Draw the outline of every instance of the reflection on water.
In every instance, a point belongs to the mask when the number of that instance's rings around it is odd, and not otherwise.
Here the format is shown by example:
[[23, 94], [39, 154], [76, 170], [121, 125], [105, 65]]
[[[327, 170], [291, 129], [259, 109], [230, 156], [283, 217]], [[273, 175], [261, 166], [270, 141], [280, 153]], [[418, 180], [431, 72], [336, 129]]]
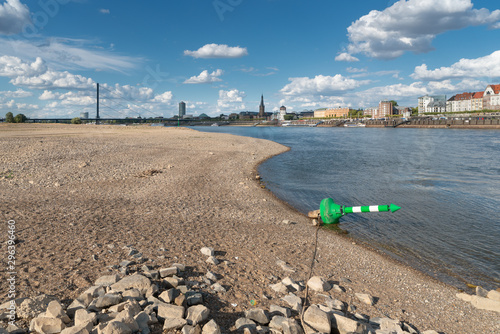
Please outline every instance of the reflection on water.
[[403, 208], [394, 214], [379, 213], [349, 214], [341, 219], [340, 228], [348, 231], [351, 236], [367, 243], [446, 282], [463, 288], [465, 282], [496, 289], [500, 280], [500, 221], [497, 216], [500, 205], [500, 151], [498, 147], [500, 132], [485, 130], [345, 128], [292, 128], [226, 127], [202, 128], [196, 127], [199, 131], [224, 132], [272, 140], [291, 147], [289, 152], [272, 158], [261, 165], [259, 171], [270, 190], [302, 212], [318, 209], [321, 200], [327, 196], [344, 205], [381, 205], [393, 203]]

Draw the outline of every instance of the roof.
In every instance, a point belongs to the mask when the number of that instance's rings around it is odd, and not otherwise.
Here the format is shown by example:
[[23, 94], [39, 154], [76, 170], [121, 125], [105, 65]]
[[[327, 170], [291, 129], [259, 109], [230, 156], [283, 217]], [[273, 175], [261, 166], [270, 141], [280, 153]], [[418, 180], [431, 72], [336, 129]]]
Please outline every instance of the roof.
[[500, 92], [500, 85], [489, 85], [489, 88], [490, 86], [493, 90], [495, 94], [499, 94]]
[[468, 100], [472, 99], [473, 93], [463, 92], [465, 93], [459, 94], [458, 93], [455, 97], [455, 100]]
[[480, 91], [482, 92], [474, 92], [472, 98], [474, 99], [483, 98], [484, 92], [485, 91]]

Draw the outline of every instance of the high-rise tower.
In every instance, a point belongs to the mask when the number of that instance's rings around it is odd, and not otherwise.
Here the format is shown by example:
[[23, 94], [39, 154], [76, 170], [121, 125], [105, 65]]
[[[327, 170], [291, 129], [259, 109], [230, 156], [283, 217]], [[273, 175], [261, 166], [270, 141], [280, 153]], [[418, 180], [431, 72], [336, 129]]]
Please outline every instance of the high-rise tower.
[[263, 95], [261, 97], [261, 102], [259, 108], [259, 115], [258, 113], [259, 118], [261, 118], [265, 117], [265, 109]]
[[179, 104], [179, 117], [182, 118], [185, 114], [186, 116], [186, 106], [185, 102], [181, 101]]

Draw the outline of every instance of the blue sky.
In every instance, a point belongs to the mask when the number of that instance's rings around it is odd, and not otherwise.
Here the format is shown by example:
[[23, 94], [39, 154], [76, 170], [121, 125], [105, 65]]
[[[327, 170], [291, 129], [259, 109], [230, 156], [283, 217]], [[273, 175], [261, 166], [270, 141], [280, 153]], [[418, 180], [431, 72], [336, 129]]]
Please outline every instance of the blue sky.
[[294, 0], [152, 0], [146, 1], [42, 0], [36, 1], [0, 0], [0, 116], [8, 112], [23, 113], [30, 117], [74, 117], [84, 110], [95, 115], [95, 85], [100, 82], [102, 116], [172, 116], [178, 112], [178, 101], [187, 101], [188, 113], [215, 115], [244, 111], [258, 111], [260, 95], [264, 94], [267, 111], [277, 110], [283, 104], [289, 111], [344, 106], [364, 108], [378, 105], [379, 100], [394, 99], [401, 105], [416, 106], [418, 97], [427, 94], [445, 94], [449, 96], [466, 91], [481, 91], [489, 84], [500, 84], [500, 13], [498, 0], [404, 0], [398, 1], [360, 0], [356, 2], [317, 0], [304, 1]]

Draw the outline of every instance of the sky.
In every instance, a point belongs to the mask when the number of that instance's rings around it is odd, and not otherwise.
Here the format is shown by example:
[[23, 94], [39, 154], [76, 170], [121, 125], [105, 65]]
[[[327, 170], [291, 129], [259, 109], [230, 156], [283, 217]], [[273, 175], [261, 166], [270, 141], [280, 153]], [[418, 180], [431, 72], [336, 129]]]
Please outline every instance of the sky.
[[416, 107], [420, 96], [445, 94], [448, 98], [462, 92], [483, 91], [488, 84], [500, 84], [500, 2], [496, 0], [359, 0], [355, 2], [332, 0], [160, 0], [137, 1], [78, 0], [0, 0], [0, 118], [9, 112], [34, 118], [61, 117], [75, 118], [85, 111], [95, 118], [96, 108], [96, 87], [99, 82], [101, 117], [170, 117], [178, 113], [178, 103], [185, 100], [188, 114], [215, 116], [244, 111], [257, 111], [263, 93], [267, 111], [277, 111], [282, 104], [290, 112], [329, 107], [367, 108], [377, 106], [381, 100], [396, 100], [399, 105]]

